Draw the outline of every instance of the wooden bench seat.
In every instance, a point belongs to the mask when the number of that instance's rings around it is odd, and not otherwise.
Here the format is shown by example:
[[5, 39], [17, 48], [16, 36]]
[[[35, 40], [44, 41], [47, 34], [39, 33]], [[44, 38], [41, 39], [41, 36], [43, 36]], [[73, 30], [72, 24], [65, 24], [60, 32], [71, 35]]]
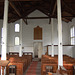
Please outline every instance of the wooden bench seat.
[[[58, 56], [56, 54], [55, 57], [52, 57], [47, 55], [43, 55], [41, 61], [41, 68], [42, 66], [41, 71], [41, 75], [46, 75], [47, 74], [46, 71], [46, 66], [53, 66], [53, 73], [56, 73], [58, 68]], [[69, 75], [73, 75], [73, 65], [75, 65], [75, 59], [70, 57], [66, 55], [62, 56], [64, 57], [63, 63], [63, 67], [67, 70], [67, 74]], [[64, 72], [63, 69], [62, 72]]]
[[21, 57], [18, 56], [20, 55], [7, 55], [7, 58], [10, 62], [7, 67], [6, 70], [7, 75], [9, 75], [9, 66], [12, 65], [16, 65], [16, 75], [23, 75], [25, 71], [31, 62], [32, 60], [32, 55], [24, 55]]
[[16, 65], [17, 69], [16, 70], [16, 74], [19, 75], [23, 75], [24, 71], [24, 67], [23, 63], [17, 62], [19, 63], [15, 62], [12, 62], [14, 63], [9, 63], [6, 69], [6, 74], [9, 75], [9, 66], [12, 65]]

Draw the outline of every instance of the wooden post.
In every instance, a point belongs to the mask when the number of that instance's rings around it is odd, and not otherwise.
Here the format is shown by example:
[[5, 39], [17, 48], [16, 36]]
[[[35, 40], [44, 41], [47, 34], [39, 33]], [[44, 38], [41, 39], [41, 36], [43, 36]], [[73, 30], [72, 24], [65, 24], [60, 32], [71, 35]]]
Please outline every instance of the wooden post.
[[47, 48], [47, 55], [49, 54], [48, 51], [49, 53], [48, 49], [48, 45]]
[[57, 9], [58, 21], [58, 68], [59, 70], [60, 66], [63, 66], [63, 53], [62, 40], [62, 26], [61, 13], [61, 0], [57, 0]]

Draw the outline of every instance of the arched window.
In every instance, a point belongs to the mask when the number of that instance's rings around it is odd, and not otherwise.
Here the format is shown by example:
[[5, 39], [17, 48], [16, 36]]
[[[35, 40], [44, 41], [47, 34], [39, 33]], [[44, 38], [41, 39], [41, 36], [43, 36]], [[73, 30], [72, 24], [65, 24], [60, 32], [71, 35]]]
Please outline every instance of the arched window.
[[15, 45], [19, 45], [19, 37], [15, 37]]
[[20, 30], [20, 25], [19, 24], [15, 24], [15, 32], [19, 32]]

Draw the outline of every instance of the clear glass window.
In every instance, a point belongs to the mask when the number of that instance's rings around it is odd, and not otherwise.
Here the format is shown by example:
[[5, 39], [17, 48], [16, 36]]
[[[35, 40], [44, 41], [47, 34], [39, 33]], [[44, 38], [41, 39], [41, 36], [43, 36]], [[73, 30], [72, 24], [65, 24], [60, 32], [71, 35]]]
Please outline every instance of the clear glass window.
[[19, 45], [19, 37], [15, 37], [15, 45]]
[[15, 32], [19, 32], [20, 30], [20, 25], [19, 24], [15, 24]]
[[71, 45], [75, 45], [75, 39], [74, 30], [74, 26], [72, 26], [70, 30], [70, 34], [71, 40]]

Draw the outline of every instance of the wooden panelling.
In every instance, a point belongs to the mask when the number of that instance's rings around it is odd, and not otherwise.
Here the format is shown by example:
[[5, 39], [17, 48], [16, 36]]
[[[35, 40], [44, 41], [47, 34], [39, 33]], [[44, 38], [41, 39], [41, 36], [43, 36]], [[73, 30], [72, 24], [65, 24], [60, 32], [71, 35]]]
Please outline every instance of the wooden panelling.
[[38, 25], [35, 29], [34, 27], [34, 40], [42, 40], [42, 27], [41, 29]]

